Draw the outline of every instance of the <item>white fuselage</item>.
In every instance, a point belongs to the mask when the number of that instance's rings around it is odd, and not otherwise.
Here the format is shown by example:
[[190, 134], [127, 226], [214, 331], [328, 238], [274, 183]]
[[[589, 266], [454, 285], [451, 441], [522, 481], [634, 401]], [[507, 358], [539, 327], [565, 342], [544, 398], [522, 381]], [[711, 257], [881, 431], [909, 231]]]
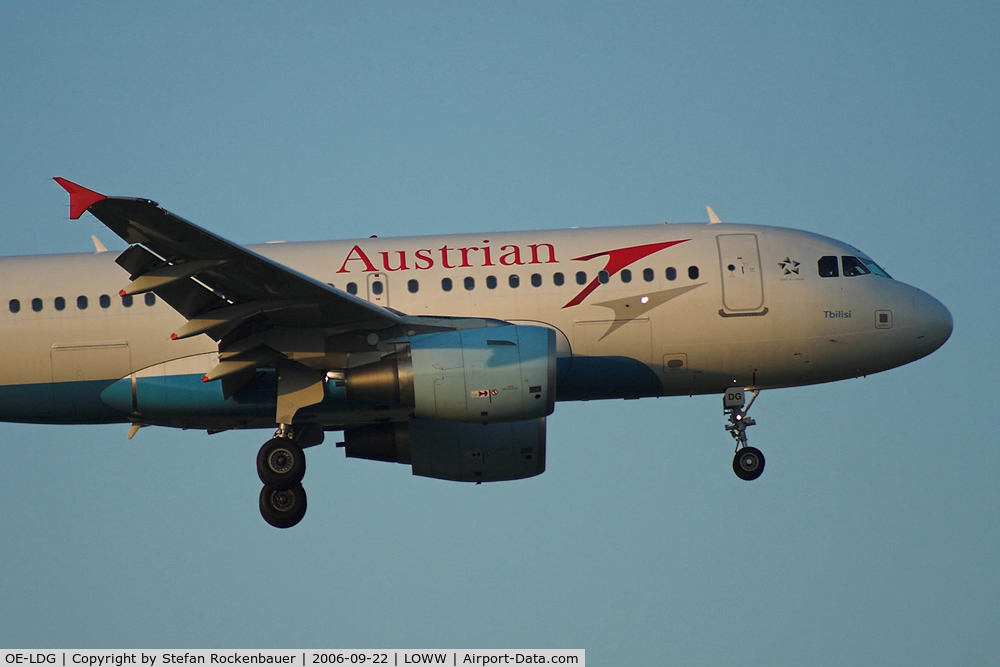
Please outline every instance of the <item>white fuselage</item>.
[[[780, 228], [723, 224], [671, 225], [254, 245], [252, 250], [335, 287], [408, 315], [479, 317], [554, 327], [560, 360], [558, 400], [719, 393], [732, 386], [767, 388], [826, 382], [887, 370], [929, 354], [951, 335], [951, 317], [941, 304], [916, 288], [877, 274], [821, 277], [817, 264], [823, 258], [861, 257], [852, 246], [810, 233]], [[84, 387], [96, 397], [107, 383], [154, 367], [189, 374], [205, 373], [216, 361], [217, 344], [205, 335], [173, 342], [169, 336], [186, 321], [168, 305], [148, 295], [137, 295], [129, 308], [117, 294], [129, 277], [114, 261], [116, 253], [0, 258], [0, 332], [5, 348], [0, 360], [0, 419], [14, 421], [92, 422], [117, 420], [113, 412], [92, 413], [76, 389]]]

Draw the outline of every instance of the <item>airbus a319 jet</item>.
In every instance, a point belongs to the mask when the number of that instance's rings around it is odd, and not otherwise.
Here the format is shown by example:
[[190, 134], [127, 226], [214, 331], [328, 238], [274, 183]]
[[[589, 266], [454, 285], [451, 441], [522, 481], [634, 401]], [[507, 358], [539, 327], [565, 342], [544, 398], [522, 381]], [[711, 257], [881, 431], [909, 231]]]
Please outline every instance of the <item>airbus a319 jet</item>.
[[70, 196], [70, 218], [89, 212], [129, 245], [125, 252], [58, 255], [0, 258], [0, 420], [60, 424], [130, 423], [130, 437], [147, 425], [206, 430], [275, 429], [257, 455], [261, 515], [272, 526], [287, 528], [300, 522], [306, 511], [304, 448], [321, 444], [327, 431], [342, 431], [345, 456], [406, 464], [415, 475], [466, 482], [514, 480], [539, 475], [546, 467], [546, 418], [560, 401], [722, 394], [726, 427], [737, 444], [732, 468], [741, 480], [755, 480], [765, 468], [764, 455], [747, 442], [748, 410], [761, 389], [807, 385], [864, 376], [912, 362], [939, 348], [952, 333], [952, 316], [939, 300], [891, 277], [865, 253], [834, 239], [799, 230], [722, 223], [710, 208], [710, 224], [677, 224], [238, 246], [146, 199], [106, 196], [57, 177]]

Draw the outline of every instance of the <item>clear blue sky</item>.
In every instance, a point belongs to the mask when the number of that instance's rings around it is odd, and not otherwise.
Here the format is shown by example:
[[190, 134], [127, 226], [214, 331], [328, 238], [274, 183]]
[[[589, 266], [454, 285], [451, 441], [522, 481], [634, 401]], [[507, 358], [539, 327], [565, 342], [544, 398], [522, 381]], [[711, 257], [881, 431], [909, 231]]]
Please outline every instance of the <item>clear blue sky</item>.
[[475, 486], [414, 478], [404, 466], [349, 460], [330, 445], [309, 451], [309, 516], [293, 531], [271, 530], [259, 517], [254, 456], [266, 432], [207, 434], [150, 428], [126, 443], [127, 427], [0, 426], [0, 647], [583, 647], [593, 664], [924, 665], [986, 666], [1000, 664], [1000, 486], [997, 481], [998, 280], [1000, 16], [996, 3], [862, 2], [818, 3], [91, 3], [3, 2], [0, 9], [0, 251], [5, 255], [87, 251], [94, 233], [114, 249], [123, 247], [95, 219], [67, 220], [67, 197], [49, 178], [62, 175], [109, 194], [144, 196], [237, 242], [706, 220], [706, 203], [727, 220], [798, 227], [848, 241], [948, 305], [956, 321], [953, 339], [928, 359], [864, 380], [764, 393], [757, 403], [753, 441], [768, 454], [767, 472], [752, 485], [735, 479], [718, 396], [560, 405], [550, 421], [548, 472], [528, 481]]

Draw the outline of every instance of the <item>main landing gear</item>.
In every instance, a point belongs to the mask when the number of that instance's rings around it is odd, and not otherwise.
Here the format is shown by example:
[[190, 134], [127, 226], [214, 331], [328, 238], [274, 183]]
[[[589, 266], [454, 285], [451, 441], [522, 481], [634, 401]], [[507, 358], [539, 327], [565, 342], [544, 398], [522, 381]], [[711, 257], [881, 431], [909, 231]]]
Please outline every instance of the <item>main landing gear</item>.
[[746, 416], [754, 401], [760, 393], [759, 389], [755, 389], [749, 403], [744, 409], [744, 389], [733, 388], [727, 391], [724, 397], [724, 412], [727, 416], [729, 421], [725, 428], [737, 442], [736, 451], [733, 462], [733, 468], [736, 475], [742, 480], [749, 481], [757, 479], [763, 472], [765, 465], [765, 458], [761, 451], [747, 444], [746, 428], [755, 425], [755, 420]]
[[267, 523], [277, 528], [289, 528], [300, 522], [305, 514], [307, 506], [306, 494], [301, 483], [306, 469], [304, 452], [298, 441], [294, 438], [291, 429], [283, 427], [276, 432], [274, 437], [262, 446], [257, 457], [257, 467], [258, 475], [263, 484], [259, 499], [259, 507], [262, 516]]

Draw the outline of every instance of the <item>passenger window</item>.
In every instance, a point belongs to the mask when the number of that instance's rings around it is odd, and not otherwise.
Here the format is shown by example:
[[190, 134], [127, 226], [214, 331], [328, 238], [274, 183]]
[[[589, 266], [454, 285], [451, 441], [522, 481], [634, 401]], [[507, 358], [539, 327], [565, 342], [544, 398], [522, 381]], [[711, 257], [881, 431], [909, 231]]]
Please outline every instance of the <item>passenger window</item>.
[[496, 288], [498, 283], [497, 278], [491, 275], [486, 277], [486, 284], [487, 288], [492, 290]]
[[475, 281], [473, 277], [466, 277], [464, 280], [464, 286], [467, 291], [472, 291], [475, 287]]
[[155, 293], [149, 292], [144, 295], [144, 301], [147, 306], [154, 306], [156, 302], [156, 298]]
[[80, 310], [85, 310], [88, 306], [88, 300], [86, 296], [78, 296], [77, 301], [77, 308]]
[[675, 267], [668, 267], [666, 270], [666, 277], [668, 281], [672, 281], [676, 280], [677, 274]]
[[382, 280], [374, 280], [371, 285], [372, 293], [375, 295], [381, 295], [384, 290], [384, 286]]
[[508, 284], [511, 288], [515, 288], [519, 287], [519, 275], [513, 274], [509, 276]]
[[453, 284], [451, 278], [442, 278], [441, 284], [442, 290], [448, 292], [452, 290]]
[[54, 306], [57, 311], [61, 311], [65, 309], [65, 299], [62, 297], [56, 297], [54, 300]]
[[13, 299], [9, 301], [9, 309], [11, 313], [18, 313], [20, 310], [20, 303], [18, 299]]
[[858, 258], [853, 256], [843, 256], [842, 260], [843, 276], [848, 277], [853, 277], [868, 274], [870, 272]]
[[111, 301], [110, 296], [105, 294], [100, 296], [99, 301], [102, 308], [106, 309], [110, 307]]
[[43, 307], [43, 301], [39, 298], [33, 298], [31, 303], [32, 305], [32, 310], [36, 312], [40, 312]]
[[557, 272], [553, 274], [553, 281], [554, 285], [558, 286], [562, 286], [564, 283], [564, 276], [561, 272]]
[[129, 308], [133, 305], [133, 297], [128, 295], [123, 297], [122, 298], [122, 303], [124, 307]]
[[839, 277], [838, 258], [835, 256], [824, 256], [819, 259], [818, 264], [818, 268], [819, 276], [824, 278], [831, 277]]
[[576, 282], [580, 285], [584, 285], [587, 281], [587, 277], [585, 272], [580, 271], [576, 273]]
[[536, 273], [531, 275], [531, 282], [532, 286], [536, 287], [540, 287], [542, 284], [542, 276]]
[[601, 284], [608, 284], [610, 277], [609, 273], [605, 270], [601, 270], [598, 275], [598, 279]]
[[691, 280], [696, 280], [699, 276], [699, 270], [697, 266], [690, 266], [688, 269], [688, 275]]
[[624, 283], [630, 283], [632, 279], [632, 272], [628, 269], [623, 269], [620, 273], [621, 281]]
[[419, 289], [419, 282], [415, 279], [410, 279], [407, 284], [408, 290], [411, 293], [417, 293]]
[[346, 292], [352, 295], [357, 295], [358, 291], [357, 284], [353, 282], [349, 282], [346, 286]]
[[654, 279], [654, 272], [652, 268], [647, 268], [643, 270], [643, 279], [647, 282], [652, 282]]

